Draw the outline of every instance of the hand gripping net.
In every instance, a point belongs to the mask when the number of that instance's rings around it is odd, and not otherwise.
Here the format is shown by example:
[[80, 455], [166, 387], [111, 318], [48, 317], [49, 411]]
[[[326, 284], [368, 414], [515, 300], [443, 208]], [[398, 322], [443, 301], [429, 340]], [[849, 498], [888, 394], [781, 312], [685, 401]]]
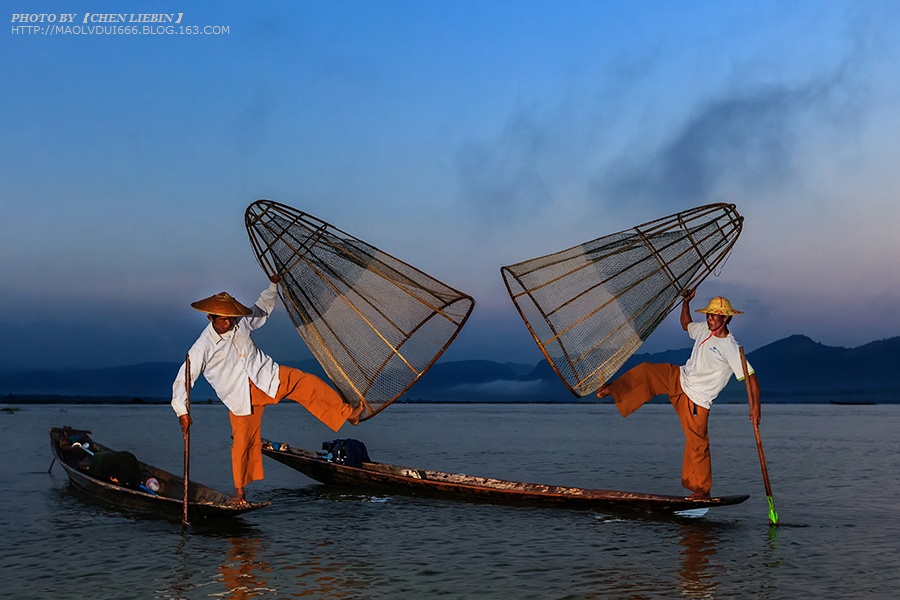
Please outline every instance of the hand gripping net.
[[731, 204], [710, 204], [665, 217], [552, 254], [500, 268], [511, 298], [543, 353], [570, 391], [580, 397], [594, 391], [612, 377], [673, 308], [683, 292], [700, 284], [728, 254], [740, 234], [743, 219]]
[[474, 300], [411, 266], [316, 218], [288, 206], [267, 200], [258, 200], [246, 209], [245, 222], [253, 249], [264, 271], [269, 275], [282, 275], [278, 292], [297, 330], [336, 387], [351, 405], [364, 403], [366, 408], [361, 420], [371, 418], [408, 390], [448, 347], [464, 324], [474, 306]]

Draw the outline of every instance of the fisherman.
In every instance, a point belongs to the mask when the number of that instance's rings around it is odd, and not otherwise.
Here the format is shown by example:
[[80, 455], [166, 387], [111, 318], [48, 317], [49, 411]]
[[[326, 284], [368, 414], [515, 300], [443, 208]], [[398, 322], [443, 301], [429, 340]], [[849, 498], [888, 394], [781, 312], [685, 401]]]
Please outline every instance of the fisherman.
[[[733, 316], [742, 312], [734, 309], [728, 300], [722, 297], [713, 298], [705, 308], [695, 311], [706, 315], [706, 323], [691, 321], [690, 302], [694, 297], [696, 290], [688, 290], [683, 295], [680, 322], [682, 327], [694, 341], [691, 355], [685, 366], [643, 363], [630, 370], [614, 381], [598, 389], [597, 398], [612, 397], [621, 415], [626, 417], [657, 395], [666, 393], [680, 418], [686, 441], [682, 469], [682, 485], [693, 493], [689, 499], [705, 499], [711, 497], [712, 475], [708, 430], [708, 415], [713, 401], [725, 386], [733, 373], [740, 382], [744, 378], [739, 346], [727, 327]], [[758, 427], [761, 417], [759, 384], [755, 373], [748, 363], [750, 412], [751, 422]]]
[[[245, 487], [249, 482], [264, 479], [261, 446], [261, 421], [264, 408], [285, 398], [298, 402], [333, 431], [338, 431], [344, 423], [358, 424], [363, 405], [353, 408], [331, 387], [320, 378], [300, 370], [278, 365], [255, 345], [250, 333], [265, 323], [275, 306], [280, 275], [270, 276], [271, 284], [260, 296], [251, 310], [224, 292], [193, 303], [192, 307], [208, 314], [209, 324], [188, 352], [191, 368], [191, 387], [202, 372], [228, 410], [232, 429], [232, 464], [236, 503], [246, 503]], [[188, 413], [184, 363], [173, 384], [172, 405], [185, 436], [193, 421]]]

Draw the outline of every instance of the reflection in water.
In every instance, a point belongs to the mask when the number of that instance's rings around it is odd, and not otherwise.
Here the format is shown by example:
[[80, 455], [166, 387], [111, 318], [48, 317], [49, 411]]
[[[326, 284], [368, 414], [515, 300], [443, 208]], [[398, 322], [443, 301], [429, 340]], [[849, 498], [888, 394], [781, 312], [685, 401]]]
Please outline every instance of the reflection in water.
[[784, 526], [783, 524], [776, 526], [770, 525], [768, 530], [765, 557], [765, 563], [766, 567], [773, 568], [781, 566], [782, 562], [778, 557], [777, 559], [779, 546], [777, 538], [779, 529]]
[[309, 555], [303, 560], [293, 563], [293, 567], [301, 571], [297, 576], [298, 587], [303, 591], [294, 595], [318, 598], [345, 598], [353, 596], [354, 589], [350, 582], [351, 574], [351, 565], [342, 559], [341, 553], [335, 546], [334, 542], [330, 540], [322, 540], [315, 544]]
[[[275, 598], [405, 600], [454, 598], [599, 600], [607, 598], [685, 599], [692, 597], [783, 599], [792, 597], [897, 598], [899, 518], [895, 501], [900, 487], [894, 441], [900, 425], [900, 405], [858, 408], [868, 416], [846, 415], [846, 406], [769, 405], [774, 460], [795, 468], [777, 484], [780, 508], [791, 507], [779, 528], [768, 529], [765, 509], [758, 502], [711, 510], [707, 518], [687, 521], [676, 518], [599, 518], [591, 512], [478, 505], [393, 496], [376, 499], [328, 494], [289, 468], [273, 467], [258, 489], [273, 505], [248, 517], [208, 524], [197, 521], [183, 536], [180, 525], [157, 519], [140, 519], [80, 501], [58, 464], [48, 476], [47, 427], [68, 423], [114, 432], [109, 443], [122, 449], [141, 440], [141, 452], [180, 467], [182, 438], [170, 415], [157, 406], [88, 406], [36, 405], [0, 418], [0, 431], [18, 452], [0, 475], [3, 501], [0, 598], [58, 598], [63, 595], [93, 600], [154, 597], [160, 600], [227, 600], [235, 596], [225, 584], [219, 567], [252, 569], [251, 576], [231, 579], [276, 591], [256, 594], [252, 600]], [[401, 404], [390, 407], [390, 419], [366, 421], [371, 453], [399, 462], [454, 470], [521, 474], [522, 480], [586, 482], [621, 476], [634, 489], [668, 489], [681, 456], [669, 456], [675, 467], [662, 463], [660, 444], [668, 444], [671, 408], [649, 405], [647, 444], [607, 405], [445, 405]], [[716, 435], [729, 454], [717, 466], [722, 481], [745, 482], [747, 465], [738, 455], [756, 448], [746, 434], [746, 407], [723, 404]], [[196, 473], [208, 472], [227, 484], [231, 473], [221, 470], [221, 451], [198, 444]], [[200, 406], [195, 425], [211, 439], [229, 427], [216, 406]], [[270, 437], [291, 441], [302, 435], [295, 419], [274, 420]], [[255, 540], [238, 563], [231, 539]], [[837, 440], [833, 426], [838, 419], [843, 424]], [[861, 480], [868, 493], [858, 493]]]
[[193, 573], [196, 568], [192, 561], [191, 555], [187, 548], [187, 544], [190, 537], [186, 531], [182, 531], [179, 542], [175, 548], [175, 558], [171, 572], [158, 579], [158, 583], [162, 585], [162, 589], [156, 589], [156, 597], [164, 600], [188, 598], [195, 585]]
[[221, 579], [227, 590], [224, 594], [210, 594], [214, 596], [241, 600], [275, 592], [276, 590], [269, 587], [266, 576], [273, 571], [267, 562], [261, 562], [257, 559], [262, 543], [258, 537], [231, 537], [227, 539], [231, 544], [226, 560], [219, 568]]
[[680, 578], [680, 584], [683, 596], [694, 599], [715, 598], [718, 584], [717, 573], [723, 570], [720, 566], [710, 566], [716, 554], [718, 537], [713, 528], [701, 525], [685, 524], [678, 529], [681, 538], [679, 543], [682, 547], [682, 558], [681, 565], [678, 571]]

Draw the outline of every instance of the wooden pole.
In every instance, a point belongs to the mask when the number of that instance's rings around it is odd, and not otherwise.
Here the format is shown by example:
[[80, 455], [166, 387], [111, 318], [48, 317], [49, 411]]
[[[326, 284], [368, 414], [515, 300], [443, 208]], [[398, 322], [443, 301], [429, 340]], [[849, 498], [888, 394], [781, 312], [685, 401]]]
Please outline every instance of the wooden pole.
[[[190, 424], [184, 432], [184, 472], [183, 477], [184, 481], [183, 492], [183, 518], [182, 522], [183, 528], [187, 528], [188, 522], [189, 492], [189, 474], [190, 452]], [[185, 373], [186, 403], [187, 413], [190, 423], [190, 396], [192, 384], [190, 366], [190, 355], [187, 353], [185, 363]]]
[[[775, 526], [779, 524], [779, 518], [775, 509], [773, 497], [767, 470], [759, 428], [757, 423], [753, 421], [753, 426], [761, 468], [764, 485], [767, 497], [769, 521], [771, 525]], [[739, 347], [744, 379], [748, 396], [748, 403], [752, 403], [752, 397], [748, 366], [743, 347]]]

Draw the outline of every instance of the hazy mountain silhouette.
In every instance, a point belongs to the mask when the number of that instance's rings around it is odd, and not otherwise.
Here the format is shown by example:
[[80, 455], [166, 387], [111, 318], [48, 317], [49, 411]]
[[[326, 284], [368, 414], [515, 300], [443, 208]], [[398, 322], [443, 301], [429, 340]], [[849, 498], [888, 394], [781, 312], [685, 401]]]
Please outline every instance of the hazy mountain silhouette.
[[[757, 371], [765, 402], [796, 402], [859, 401], [900, 402], [900, 384], [896, 376], [895, 357], [900, 355], [900, 337], [876, 341], [854, 348], [824, 346], [803, 335], [793, 335], [748, 353], [748, 359]], [[533, 366], [480, 360], [437, 362], [404, 396], [402, 400], [444, 402], [593, 402], [593, 394], [579, 400], [568, 391], [545, 359]], [[103, 369], [31, 370], [0, 375], [0, 403], [15, 403], [40, 399], [21, 396], [58, 396], [57, 401], [102, 397], [124, 401], [164, 402], [171, 397], [171, 387], [180, 363], [157, 362]], [[667, 362], [682, 365], [690, 355], [689, 348], [658, 353], [634, 355], [625, 363], [623, 371], [640, 362]], [[719, 402], [746, 402], [744, 383], [732, 380], [720, 396]], [[202, 376], [191, 394], [194, 401], [216, 398]], [[324, 377], [324, 372], [315, 360], [286, 364]]]

